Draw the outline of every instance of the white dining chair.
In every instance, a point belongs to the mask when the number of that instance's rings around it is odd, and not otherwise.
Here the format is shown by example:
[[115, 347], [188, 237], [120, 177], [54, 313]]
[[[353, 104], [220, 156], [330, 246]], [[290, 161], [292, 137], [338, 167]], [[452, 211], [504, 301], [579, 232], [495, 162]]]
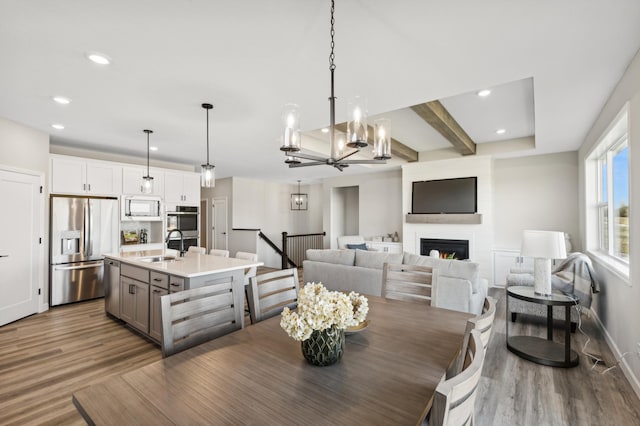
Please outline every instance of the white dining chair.
[[464, 369], [457, 375], [450, 379], [440, 382], [436, 389], [432, 406], [428, 420], [423, 423], [432, 426], [443, 426], [474, 425], [474, 407], [485, 356], [485, 351], [482, 344], [482, 339], [479, 330], [472, 330], [468, 337], [468, 342], [466, 346]]
[[211, 255], [222, 257], [229, 257], [229, 252], [228, 250], [216, 249], [211, 249], [209, 253]]
[[251, 320], [252, 323], [260, 321], [274, 316], [280, 314], [285, 307], [292, 309], [297, 308], [297, 302], [299, 285], [297, 269], [291, 268], [258, 275], [250, 278], [249, 295], [249, 301]]
[[206, 248], [202, 247], [194, 246], [190, 246], [187, 251], [188, 253], [195, 254], [206, 254]]
[[431, 305], [436, 296], [437, 286], [436, 271], [434, 268], [416, 265], [396, 264], [385, 263], [383, 268], [382, 287], [382, 296], [389, 299], [393, 299], [424, 303]]

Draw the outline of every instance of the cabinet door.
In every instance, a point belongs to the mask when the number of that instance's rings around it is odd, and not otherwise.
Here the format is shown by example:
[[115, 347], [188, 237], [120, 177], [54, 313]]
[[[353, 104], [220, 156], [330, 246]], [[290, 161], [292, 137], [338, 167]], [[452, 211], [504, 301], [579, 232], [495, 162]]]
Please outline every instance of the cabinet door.
[[148, 335], [149, 332], [149, 284], [139, 282], [135, 282], [135, 313], [132, 325]]
[[522, 259], [518, 251], [512, 250], [500, 250], [498, 251], [494, 251], [494, 285], [504, 287], [506, 284], [506, 279], [512, 268], [520, 267]]
[[[122, 193], [128, 195], [142, 195], [142, 178], [146, 173], [146, 168], [132, 168], [126, 167], [122, 169]], [[150, 195], [159, 196], [164, 198], [164, 173], [154, 169], [150, 169], [150, 174], [154, 179], [153, 191]]]
[[184, 184], [183, 191], [183, 202], [189, 205], [193, 205], [198, 206], [200, 202], [200, 174], [189, 173], [183, 175], [183, 180]]
[[167, 290], [159, 287], [151, 286], [150, 300], [149, 305], [149, 335], [158, 342], [161, 342], [162, 338], [161, 304], [160, 300], [161, 296], [168, 294]]
[[179, 277], [171, 275], [169, 279], [169, 289], [171, 293], [174, 293], [182, 291], [185, 289], [185, 280], [183, 277]]
[[165, 203], [175, 203], [180, 204], [184, 202], [183, 197], [183, 191], [184, 181], [182, 173], [165, 172], [164, 177]]
[[130, 324], [134, 323], [135, 307], [135, 291], [131, 286], [135, 287], [135, 281], [127, 277], [121, 276], [120, 281], [120, 318], [124, 321]]
[[89, 162], [86, 166], [86, 187], [88, 192], [93, 195], [109, 195], [120, 194], [121, 168], [107, 164]]
[[86, 187], [86, 161], [62, 158], [52, 158], [51, 165], [51, 192], [57, 194], [84, 194]]

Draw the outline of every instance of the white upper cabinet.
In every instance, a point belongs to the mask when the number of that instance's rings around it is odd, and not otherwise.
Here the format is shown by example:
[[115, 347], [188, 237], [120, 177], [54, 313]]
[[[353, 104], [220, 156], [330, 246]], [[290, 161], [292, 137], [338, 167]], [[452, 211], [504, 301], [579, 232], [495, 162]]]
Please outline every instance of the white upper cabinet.
[[63, 194], [104, 195], [119, 195], [121, 188], [121, 167], [105, 162], [94, 162], [76, 158], [56, 157], [52, 157], [51, 162], [51, 183], [52, 193]]
[[[138, 195], [143, 194], [142, 189], [142, 178], [146, 173], [147, 168], [137, 167], [123, 167], [122, 172], [122, 194], [129, 195]], [[149, 173], [153, 178], [153, 191], [150, 195], [162, 197], [164, 196], [164, 173], [156, 169], [151, 168]]]
[[200, 175], [196, 173], [176, 172], [165, 172], [165, 202], [180, 205], [199, 205], [200, 201]]

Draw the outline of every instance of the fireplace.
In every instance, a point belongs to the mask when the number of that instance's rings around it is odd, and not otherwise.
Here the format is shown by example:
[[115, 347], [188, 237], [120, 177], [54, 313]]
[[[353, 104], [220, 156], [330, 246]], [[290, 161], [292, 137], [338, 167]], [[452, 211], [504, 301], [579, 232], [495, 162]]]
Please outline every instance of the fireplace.
[[440, 254], [440, 258], [451, 259], [465, 260], [469, 258], [469, 240], [441, 239], [420, 238], [420, 254], [428, 256], [432, 250], [437, 250]]

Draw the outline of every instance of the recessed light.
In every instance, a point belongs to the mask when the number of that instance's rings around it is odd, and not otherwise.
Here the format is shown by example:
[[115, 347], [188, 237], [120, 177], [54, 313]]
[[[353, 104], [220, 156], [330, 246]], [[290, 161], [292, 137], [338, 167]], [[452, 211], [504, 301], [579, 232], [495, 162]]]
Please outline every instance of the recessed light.
[[329, 131], [329, 129], [327, 128], [322, 128], [321, 131], [323, 133], [328, 133]]
[[57, 103], [65, 105], [70, 103], [71, 101], [70, 99], [62, 96], [55, 96], [51, 99]]
[[111, 63], [111, 58], [101, 53], [94, 52], [90, 52], [86, 55], [89, 60], [90, 60], [95, 63], [102, 65], [107, 65]]
[[478, 91], [477, 94], [480, 97], [485, 97], [491, 94], [491, 90], [487, 89], [485, 89]]
[[63, 130], [65, 128], [64, 125], [58, 124], [52, 124], [51, 127], [53, 127], [55, 129], [59, 130]]
[[154, 146], [150, 146], [149, 149], [151, 151], [158, 151], [158, 147]]
[[506, 130], [504, 129], [500, 129], [496, 130], [497, 135], [498, 134], [502, 134], [506, 133]]

